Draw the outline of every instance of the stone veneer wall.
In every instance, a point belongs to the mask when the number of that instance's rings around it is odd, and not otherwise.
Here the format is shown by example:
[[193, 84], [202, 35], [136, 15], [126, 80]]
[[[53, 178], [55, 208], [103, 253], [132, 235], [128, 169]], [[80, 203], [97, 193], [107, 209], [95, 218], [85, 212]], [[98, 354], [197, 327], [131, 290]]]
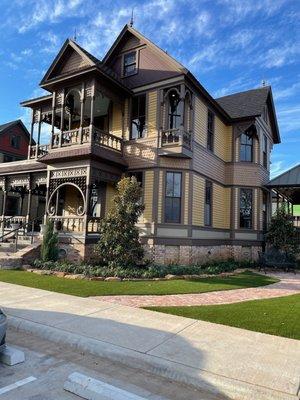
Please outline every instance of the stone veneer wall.
[[183, 264], [204, 263], [215, 260], [225, 260], [231, 258], [238, 260], [258, 260], [258, 252], [261, 251], [261, 247], [255, 246], [242, 246], [230, 245], [208, 246], [186, 246], [148, 245], [144, 245], [145, 255], [147, 259], [158, 264]]

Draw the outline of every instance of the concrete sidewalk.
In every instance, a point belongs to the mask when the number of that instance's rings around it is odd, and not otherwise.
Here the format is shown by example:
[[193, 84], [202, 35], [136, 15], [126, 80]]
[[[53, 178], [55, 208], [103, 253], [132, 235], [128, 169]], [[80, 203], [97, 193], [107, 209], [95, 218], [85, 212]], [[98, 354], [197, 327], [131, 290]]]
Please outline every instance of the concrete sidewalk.
[[96, 300], [76, 297], [35, 289], [0, 282], [0, 304], [9, 316], [9, 323], [16, 328], [58, 343], [71, 345], [82, 351], [110, 359], [135, 368], [140, 369], [208, 390], [226, 399], [257, 399], [261, 400], [298, 399], [300, 368], [300, 341], [277, 337], [195, 320], [138, 309]]

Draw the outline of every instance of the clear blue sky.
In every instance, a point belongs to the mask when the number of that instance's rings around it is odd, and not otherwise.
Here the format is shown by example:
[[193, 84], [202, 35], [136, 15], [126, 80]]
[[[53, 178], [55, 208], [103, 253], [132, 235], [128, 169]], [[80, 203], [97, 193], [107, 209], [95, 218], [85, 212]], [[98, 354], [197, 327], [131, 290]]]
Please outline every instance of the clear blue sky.
[[162, 0], [134, 1], [72, 0], [0, 0], [1, 19], [0, 30], [0, 123], [21, 117], [27, 125], [29, 118], [28, 113], [19, 106], [19, 101], [43, 94], [37, 85], [67, 37], [73, 37], [75, 28], [77, 32], [77, 42], [99, 58], [103, 56], [125, 24], [129, 21], [132, 7], [134, 7], [135, 27], [180, 61], [193, 72], [208, 91], [215, 97], [260, 86], [263, 79], [272, 85], [282, 140], [282, 144], [275, 146], [272, 158], [272, 172], [274, 176], [300, 162], [300, 0]]

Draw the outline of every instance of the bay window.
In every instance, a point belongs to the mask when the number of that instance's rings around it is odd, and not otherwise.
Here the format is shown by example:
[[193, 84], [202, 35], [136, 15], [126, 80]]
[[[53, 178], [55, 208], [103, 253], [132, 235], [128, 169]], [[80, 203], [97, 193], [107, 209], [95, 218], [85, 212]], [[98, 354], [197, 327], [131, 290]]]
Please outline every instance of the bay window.
[[181, 223], [181, 213], [182, 179], [182, 174], [177, 172], [167, 172], [166, 175], [165, 199], [165, 222], [170, 223]]

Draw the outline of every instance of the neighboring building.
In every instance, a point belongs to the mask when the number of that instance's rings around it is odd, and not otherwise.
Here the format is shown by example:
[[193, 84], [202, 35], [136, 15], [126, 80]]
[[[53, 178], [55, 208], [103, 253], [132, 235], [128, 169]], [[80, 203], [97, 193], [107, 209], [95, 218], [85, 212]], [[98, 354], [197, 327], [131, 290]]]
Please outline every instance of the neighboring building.
[[[26, 221], [44, 215], [55, 221], [62, 245], [70, 259], [89, 258], [93, 244], [98, 240], [98, 222], [111, 208], [116, 182], [125, 174], [136, 175], [143, 187], [144, 213], [139, 222], [141, 238], [149, 257], [159, 263], [174, 262], [187, 263], [222, 257], [256, 257], [263, 243], [263, 232], [271, 214], [269, 192], [265, 185], [269, 180], [270, 153], [274, 144], [280, 141], [271, 88], [265, 87], [214, 99], [187, 69], [127, 24], [101, 62], [69, 38], [65, 43], [39, 85], [50, 93], [43, 97], [25, 101], [21, 104], [32, 109], [33, 115], [29, 160], [0, 166], [0, 184], [6, 197], [9, 191], [25, 193], [18, 212]], [[50, 138], [48, 146], [40, 145], [41, 124], [47, 125]], [[8, 214], [4, 204], [3, 215]], [[33, 135], [37, 144], [32, 145]]]
[[28, 131], [20, 119], [19, 120], [13, 121], [0, 125], [0, 163], [4, 162], [8, 162], [26, 159], [28, 155], [28, 151], [29, 139], [30, 135]]

